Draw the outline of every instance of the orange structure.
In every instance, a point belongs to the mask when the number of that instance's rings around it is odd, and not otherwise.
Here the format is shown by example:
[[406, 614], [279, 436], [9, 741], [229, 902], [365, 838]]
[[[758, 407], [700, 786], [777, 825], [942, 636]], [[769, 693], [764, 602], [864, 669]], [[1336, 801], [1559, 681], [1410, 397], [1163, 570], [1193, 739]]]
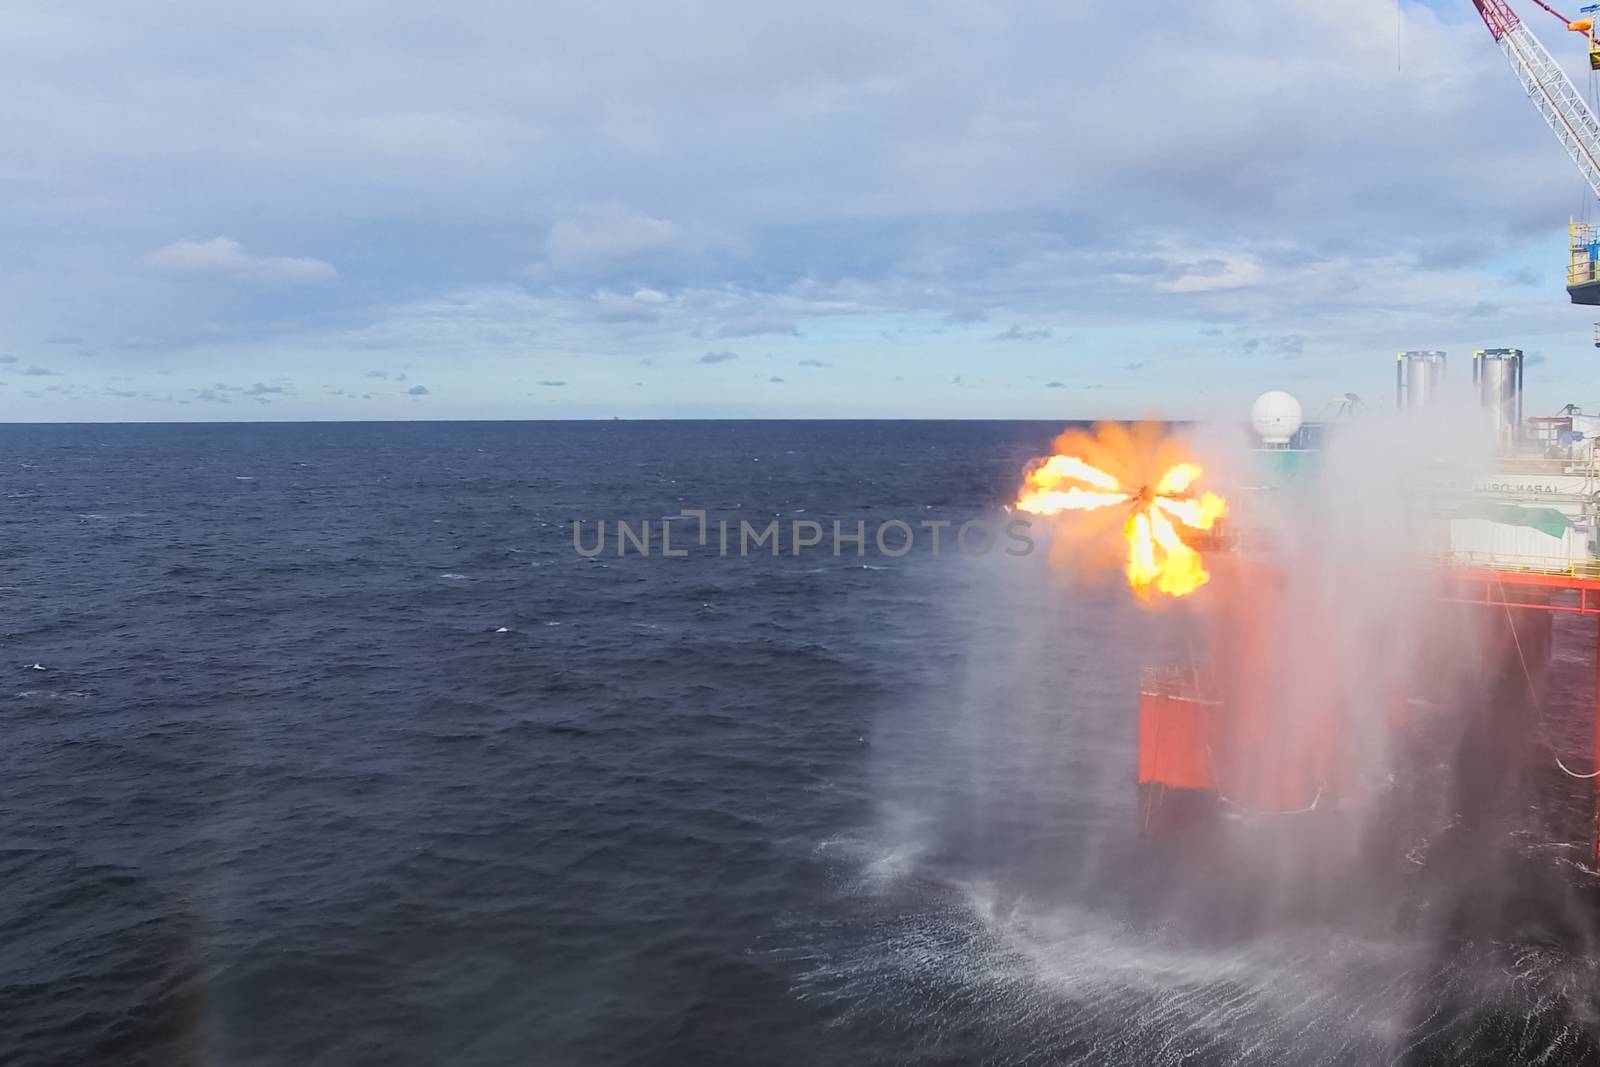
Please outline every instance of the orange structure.
[[[1176, 812], [1230, 805], [1259, 812], [1291, 813], [1332, 805], [1354, 787], [1352, 748], [1359, 725], [1339, 703], [1350, 690], [1333, 677], [1316, 677], [1316, 662], [1285, 663], [1281, 636], [1294, 620], [1286, 618], [1282, 577], [1271, 564], [1224, 557], [1207, 560], [1216, 573], [1208, 615], [1211, 644], [1207, 663], [1183, 669], [1146, 670], [1141, 684], [1138, 730], [1138, 783], [1143, 828], [1152, 829]], [[1600, 615], [1600, 576], [1452, 567], [1438, 570], [1438, 596], [1443, 602], [1496, 609], [1481, 621], [1502, 621], [1484, 651], [1487, 659], [1504, 664], [1541, 662], [1549, 653], [1551, 619], [1557, 614]], [[1387, 693], [1379, 726], [1393, 729], [1406, 726], [1407, 693]], [[1600, 627], [1597, 623], [1595, 702], [1594, 766], [1600, 769]], [[1591, 846], [1600, 863], [1600, 794], [1595, 793]], [[1586, 787], [1600, 790], [1600, 777]]]
[[[1283, 812], [1313, 808], [1341, 774], [1341, 732], [1332, 695], [1338, 691], [1314, 664], [1290, 662], [1284, 655], [1284, 635], [1293, 624], [1286, 607], [1283, 575], [1272, 564], [1224, 555], [1210, 560], [1216, 577], [1206, 602], [1211, 644], [1207, 663], [1187, 670], [1146, 672], [1140, 692], [1140, 785], [1208, 791], [1224, 801], [1256, 810]], [[1319, 694], [1320, 703], [1307, 704], [1307, 694]]]

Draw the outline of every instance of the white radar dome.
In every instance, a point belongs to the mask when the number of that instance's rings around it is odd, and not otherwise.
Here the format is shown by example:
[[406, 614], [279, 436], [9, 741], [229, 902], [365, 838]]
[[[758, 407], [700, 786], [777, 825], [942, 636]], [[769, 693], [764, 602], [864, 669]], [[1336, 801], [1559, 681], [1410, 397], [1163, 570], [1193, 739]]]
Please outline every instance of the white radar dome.
[[1291, 395], [1281, 391], [1269, 391], [1258, 397], [1251, 407], [1251, 424], [1265, 445], [1286, 445], [1300, 428], [1303, 421], [1302, 405]]

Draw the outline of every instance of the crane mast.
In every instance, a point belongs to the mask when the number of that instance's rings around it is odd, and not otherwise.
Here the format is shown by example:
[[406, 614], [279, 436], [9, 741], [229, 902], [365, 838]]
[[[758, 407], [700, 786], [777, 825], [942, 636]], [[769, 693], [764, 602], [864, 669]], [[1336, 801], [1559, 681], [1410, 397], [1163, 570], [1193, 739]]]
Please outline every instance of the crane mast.
[[[1600, 198], [1600, 123], [1579, 91], [1537, 37], [1502, 0], [1473, 0], [1474, 5], [1510, 64], [1528, 96], [1596, 196]], [[1600, 259], [1600, 245], [1591, 226], [1573, 221], [1569, 225], [1570, 248], [1568, 291], [1573, 303], [1600, 306], [1600, 278], [1595, 270]], [[1569, 24], [1569, 28], [1578, 29], [1580, 24]]]

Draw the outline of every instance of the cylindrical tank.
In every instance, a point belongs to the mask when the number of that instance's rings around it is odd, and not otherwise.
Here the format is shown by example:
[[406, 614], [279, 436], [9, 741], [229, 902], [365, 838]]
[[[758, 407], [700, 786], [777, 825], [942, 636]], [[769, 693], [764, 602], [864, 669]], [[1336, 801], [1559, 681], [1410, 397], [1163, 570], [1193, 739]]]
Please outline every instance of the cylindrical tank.
[[1397, 357], [1397, 386], [1396, 398], [1397, 408], [1403, 411], [1416, 411], [1435, 401], [1441, 389], [1446, 361], [1446, 352], [1437, 350], [1414, 350], [1399, 353]]
[[1488, 349], [1475, 352], [1473, 366], [1480, 404], [1488, 415], [1491, 430], [1498, 446], [1504, 449], [1512, 448], [1520, 436], [1522, 416], [1523, 354], [1521, 349]]

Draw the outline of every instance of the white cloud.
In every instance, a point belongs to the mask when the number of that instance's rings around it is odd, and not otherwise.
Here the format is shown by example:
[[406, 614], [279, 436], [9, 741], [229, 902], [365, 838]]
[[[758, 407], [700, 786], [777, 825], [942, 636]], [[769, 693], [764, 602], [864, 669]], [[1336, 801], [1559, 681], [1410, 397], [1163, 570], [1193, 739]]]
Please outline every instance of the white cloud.
[[246, 253], [237, 241], [221, 236], [207, 240], [177, 240], [150, 253], [143, 259], [147, 266], [174, 274], [221, 277], [246, 283], [266, 285], [298, 285], [327, 283], [336, 280], [337, 272], [331, 264], [314, 258], [258, 256]]
[[1228, 252], [1216, 252], [1207, 254], [1188, 253], [1180, 257], [1164, 258], [1160, 272], [1153, 275], [1119, 274], [1118, 279], [1137, 285], [1147, 285], [1160, 292], [1180, 294], [1243, 288], [1258, 285], [1266, 280], [1266, 272], [1261, 262], [1254, 255]]
[[545, 249], [551, 262], [558, 269], [581, 268], [616, 265], [660, 252], [679, 240], [682, 231], [676, 224], [618, 205], [613, 204], [588, 209], [577, 218], [558, 222], [550, 228]]
[[[647, 5], [509, 9], [494, 0], [458, 0], [446, 29], [408, 1], [321, 6], [302, 0], [256, 11], [212, 33], [200, 0], [171, 0], [173, 33], [155, 36], [133, 8], [103, 5], [90, 16], [65, 16], [52, 0], [18, 0], [0, 50], [11, 90], [0, 100], [0, 224], [14, 253], [0, 262], [0, 349], [57, 365], [33, 340], [64, 333], [150, 363], [187, 350], [261, 352], [269, 340], [350, 355], [350, 367], [398, 366], [413, 353], [463, 359], [657, 354], [677, 364], [715, 346], [774, 336], [839, 368], [828, 376], [797, 374], [791, 391], [863, 379], [895, 356], [888, 332], [931, 327], [937, 347], [972, 361], [1007, 324], [1058, 324], [1086, 354], [1110, 340], [1117, 368], [1183, 334], [1260, 370], [1272, 338], [1305, 336], [1305, 373], [1344, 374], [1323, 352], [1442, 346], [1468, 330], [1516, 339], [1580, 336], [1561, 289], [1564, 224], [1579, 183], [1468, 4], [1279, 0], [1270, 18], [1235, 0], [1193, 0], [1180, 20], [1132, 21], [1117, 4], [1009, 5], [818, 0], [804, 10], [707, 0], [693, 19]], [[230, 280], [266, 293], [162, 284], [158, 274]], [[310, 300], [274, 301], [270, 287], [326, 282]], [[239, 358], [228, 377], [244, 384], [275, 372]], [[1557, 35], [1550, 45], [1581, 68], [1583, 49]], [[312, 245], [266, 245], [269, 234], [311, 234]], [[1460, 310], [1497, 305], [1492, 331]], [[325, 385], [305, 371], [294, 404]], [[328, 261], [266, 254], [312, 248]], [[582, 373], [568, 396], [604, 379]], [[123, 270], [149, 248], [148, 271]], [[470, 386], [451, 378], [452, 403]]]
[[660, 301], [641, 298], [637, 293], [631, 296], [605, 291], [595, 294], [593, 305], [593, 315], [605, 323], [649, 323], [657, 321], [661, 315], [659, 308]]

